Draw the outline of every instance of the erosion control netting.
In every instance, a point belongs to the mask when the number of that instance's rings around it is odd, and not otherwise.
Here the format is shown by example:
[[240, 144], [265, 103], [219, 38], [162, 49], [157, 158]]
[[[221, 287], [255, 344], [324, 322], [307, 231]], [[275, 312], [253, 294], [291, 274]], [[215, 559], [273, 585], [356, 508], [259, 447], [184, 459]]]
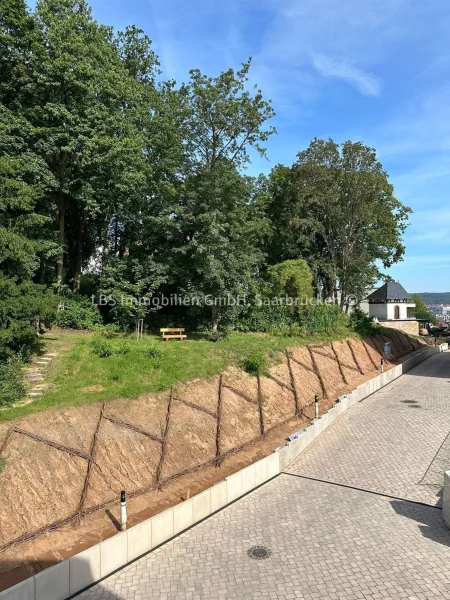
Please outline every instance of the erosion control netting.
[[0, 552], [112, 505], [116, 502], [122, 488], [132, 498], [153, 490], [163, 489], [169, 482], [208, 467], [220, 465], [225, 458], [259, 441], [271, 431], [301, 416], [311, 419], [314, 415], [314, 396], [319, 395], [321, 413], [331, 407], [338, 396], [353, 388], [372, 373], [379, 372], [380, 360], [385, 341], [391, 341], [391, 362], [425, 345], [424, 341], [399, 333], [394, 338], [372, 337], [363, 341], [351, 340], [293, 348], [286, 352], [281, 363], [271, 368], [267, 376], [254, 377], [234, 367], [209, 380], [195, 380], [174, 386], [168, 392], [141, 396], [135, 400], [119, 399], [105, 403], [31, 415], [10, 426], [0, 423], [0, 456], [6, 460], [0, 477]]

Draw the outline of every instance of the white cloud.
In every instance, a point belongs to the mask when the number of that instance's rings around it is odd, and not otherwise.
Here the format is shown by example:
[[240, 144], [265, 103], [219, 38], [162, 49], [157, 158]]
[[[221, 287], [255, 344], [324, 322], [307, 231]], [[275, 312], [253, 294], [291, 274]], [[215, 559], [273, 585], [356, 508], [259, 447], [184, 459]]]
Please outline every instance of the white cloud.
[[346, 60], [323, 55], [324, 54], [316, 54], [312, 56], [312, 63], [315, 69], [322, 75], [326, 77], [331, 77], [343, 80], [353, 85], [363, 94], [369, 96], [378, 96], [381, 92], [382, 86], [381, 79], [370, 73], [367, 73], [351, 64]]

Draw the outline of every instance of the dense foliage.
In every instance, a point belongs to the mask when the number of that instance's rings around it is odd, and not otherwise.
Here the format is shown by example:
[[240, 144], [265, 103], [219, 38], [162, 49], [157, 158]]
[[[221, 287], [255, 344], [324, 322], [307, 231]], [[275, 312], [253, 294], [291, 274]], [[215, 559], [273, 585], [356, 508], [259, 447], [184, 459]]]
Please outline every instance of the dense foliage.
[[424, 301], [421, 296], [422, 295], [416, 294], [412, 294], [409, 299], [410, 302], [415, 304], [415, 307], [411, 311], [415, 318], [419, 320], [428, 321], [435, 324], [437, 323], [436, 317], [429, 312], [427, 307]]
[[15, 358], [10, 358], [5, 362], [0, 364], [0, 407], [10, 404], [24, 395], [25, 389], [22, 372], [22, 364], [19, 357], [13, 357]]
[[85, 329], [95, 329], [96, 326], [102, 324], [101, 315], [97, 307], [92, 305], [92, 301], [82, 296], [72, 296], [74, 297], [64, 298], [61, 302], [55, 320], [56, 325], [63, 328], [70, 328], [82, 330]]
[[[133, 25], [118, 33], [94, 20], [87, 0], [38, 0], [34, 12], [29, 11], [24, 0], [3, 0], [0, 7], [0, 360], [31, 347], [39, 326], [54, 321], [62, 327], [93, 328], [103, 322], [131, 329], [140, 318], [150, 327], [190, 324], [191, 328], [219, 330], [320, 332], [339, 327], [343, 315], [335, 306], [276, 306], [265, 304], [264, 299], [287, 295], [330, 298], [344, 309], [349, 295], [362, 296], [366, 286], [380, 277], [379, 265], [386, 267], [401, 259], [403, 252], [401, 238], [409, 210], [394, 197], [392, 185], [372, 149], [360, 143], [314, 140], [308, 149], [301, 151], [293, 167], [277, 166], [269, 176], [250, 177], [243, 172], [252, 151], [265, 156], [264, 144], [275, 131], [269, 123], [275, 112], [260, 90], [249, 85], [250, 59], [236, 71], [230, 69], [212, 78], [193, 68], [187, 84], [165, 81], [148, 36]], [[196, 301], [164, 304], [173, 295]], [[97, 340], [97, 354], [107, 354], [109, 345]], [[230, 302], [238, 296], [246, 302]]]

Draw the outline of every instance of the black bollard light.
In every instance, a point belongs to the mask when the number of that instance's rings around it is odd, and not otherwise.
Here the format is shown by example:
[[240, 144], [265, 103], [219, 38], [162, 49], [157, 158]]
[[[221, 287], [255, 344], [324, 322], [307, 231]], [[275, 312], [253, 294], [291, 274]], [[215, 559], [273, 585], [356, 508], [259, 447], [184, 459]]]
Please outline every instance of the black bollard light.
[[319, 399], [318, 395], [315, 395], [315, 401], [314, 399], [315, 409], [315, 418], [319, 418]]
[[126, 494], [125, 490], [121, 490], [120, 505], [120, 515], [121, 529], [123, 532], [126, 528], [127, 519], [126, 498]]

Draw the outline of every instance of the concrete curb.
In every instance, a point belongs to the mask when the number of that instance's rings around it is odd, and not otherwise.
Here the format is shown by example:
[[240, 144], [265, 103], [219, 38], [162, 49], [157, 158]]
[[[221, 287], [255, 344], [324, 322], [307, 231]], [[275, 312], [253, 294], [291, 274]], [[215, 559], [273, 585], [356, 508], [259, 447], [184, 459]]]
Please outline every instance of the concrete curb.
[[[0, 600], [63, 600], [78, 593], [167, 541], [278, 475], [337, 418], [350, 407], [371, 395], [436, 353], [448, 350], [448, 343], [428, 349], [359, 386], [348, 394], [340, 397], [334, 406], [319, 418], [314, 420], [307, 428], [293, 434], [293, 439], [278, 448], [270, 455], [235, 473], [194, 497], [164, 511], [147, 520], [92, 547], [0, 593]], [[444, 516], [450, 527], [450, 471], [445, 474], [448, 504], [446, 509], [444, 491]]]

